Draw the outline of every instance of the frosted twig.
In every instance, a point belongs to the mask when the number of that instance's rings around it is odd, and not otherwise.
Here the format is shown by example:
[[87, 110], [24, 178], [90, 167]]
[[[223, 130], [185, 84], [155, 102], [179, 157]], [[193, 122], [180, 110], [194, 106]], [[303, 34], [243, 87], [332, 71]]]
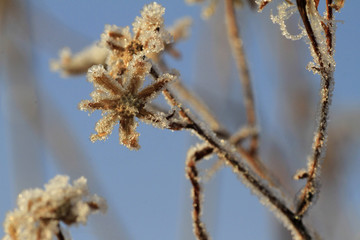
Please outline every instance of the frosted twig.
[[[217, 135], [221, 136], [226, 139], [231, 135], [222, 127], [215, 117], [210, 111], [207, 106], [179, 81], [175, 81], [172, 86], [175, 86], [176, 93], [178, 94], [194, 108], [195, 108], [203, 119]], [[257, 157], [252, 155], [246, 150], [239, 145], [237, 149], [242, 156], [254, 169], [258, 175], [264, 179], [268, 180], [271, 185], [274, 181], [270, 175], [271, 175], [267, 169]], [[243, 127], [233, 136], [229, 139], [231, 144], [237, 145], [241, 141], [248, 137], [251, 137], [258, 134], [256, 127]], [[168, 90], [164, 94], [169, 101], [172, 106], [178, 107], [179, 105], [176, 100], [173, 93]], [[165, 73], [169, 71], [169, 70], [165, 62], [161, 61], [160, 60], [159, 65]], [[154, 68], [150, 72], [156, 80], [160, 73]], [[211, 170], [210, 172], [216, 172], [212, 170]], [[218, 164], [214, 166], [220, 166]]]
[[[245, 185], [251, 189], [259, 198], [261, 202], [265, 203], [267, 207], [274, 212], [275, 216], [283, 223], [286, 228], [290, 230], [295, 240], [298, 239], [308, 240], [312, 239], [310, 232], [305, 226], [302, 221], [302, 219], [298, 219], [295, 213], [289, 209], [281, 198], [275, 193], [276, 191], [261, 180], [249, 169], [235, 153], [223, 145], [214, 132], [205, 128], [202, 124], [198, 123], [182, 106], [168, 89], [164, 89], [163, 93], [170, 104], [178, 109], [180, 116], [188, 123], [183, 127], [186, 129], [192, 130], [199, 138], [203, 140], [212, 147], [219, 158], [223, 160], [226, 164], [232, 168], [235, 173], [239, 175]], [[152, 66], [150, 73], [154, 78], [156, 78], [161, 75]]]
[[[243, 87], [243, 98], [246, 111], [247, 123], [250, 128], [256, 128], [257, 121], [256, 118], [255, 105], [253, 92], [250, 73], [243, 45], [243, 42], [240, 36], [239, 29], [236, 20], [236, 15], [235, 11], [234, 0], [225, 0], [226, 14], [225, 12], [226, 20], [226, 24], [228, 32], [228, 36], [233, 52], [234, 57], [236, 61], [237, 66], [239, 73], [240, 80]], [[249, 151], [251, 155], [256, 156], [258, 148], [258, 134], [252, 134], [250, 142], [250, 147]], [[255, 157], [251, 164], [257, 165]]]
[[[322, 160], [325, 154], [325, 148], [327, 140], [328, 119], [334, 81], [333, 76], [334, 67], [330, 61], [329, 63], [329, 58], [332, 58], [332, 41], [328, 41], [328, 52], [321, 51], [317, 37], [322, 36], [315, 32], [312, 25], [314, 23], [309, 20], [314, 14], [316, 10], [314, 5], [315, 3], [304, 0], [297, 0], [297, 6], [306, 30], [314, 54], [314, 61], [319, 63], [319, 69], [318, 71], [321, 77], [321, 91], [320, 93], [321, 97], [319, 109], [319, 117], [317, 129], [314, 136], [312, 153], [308, 163], [308, 176], [306, 185], [302, 190], [296, 213], [299, 219], [304, 215], [317, 198], [319, 191], [320, 168]], [[328, 11], [328, 18], [333, 18], [331, 11]], [[331, 37], [331, 30], [329, 37], [326, 33], [326, 38]], [[325, 56], [325, 54], [329, 54], [331, 56]]]
[[285, 227], [289, 229], [295, 239], [304, 239], [308, 240], [312, 239], [310, 232], [303, 224], [302, 219], [298, 219], [295, 213], [290, 210], [279, 196], [275, 194], [275, 190], [262, 181], [245, 165], [242, 162], [233, 152], [229, 150], [219, 142], [214, 133], [208, 132], [201, 125], [197, 123], [188, 115], [186, 116], [194, 122], [187, 127], [194, 131], [199, 137], [213, 147], [215, 152], [226, 164], [232, 168], [234, 172], [240, 176], [246, 186], [253, 190], [254, 193], [259, 197], [261, 202], [265, 203], [267, 207], [274, 212], [275, 216], [283, 223]]
[[[239, 129], [236, 133], [229, 137], [229, 133], [225, 133], [225, 139], [228, 139], [229, 143], [231, 143], [236, 149], [240, 155], [246, 162], [250, 164], [255, 173], [268, 182], [271, 186], [275, 186], [275, 183], [278, 182], [277, 180], [271, 173], [263, 163], [258, 158], [258, 156], [254, 156], [250, 154], [248, 150], [241, 146], [241, 142], [247, 138], [252, 136], [253, 134], [257, 134], [257, 129], [245, 127]], [[210, 179], [212, 175], [216, 172], [216, 170], [223, 165], [218, 162], [211, 167], [207, 176], [207, 179]], [[221, 162], [221, 159], [217, 160]]]
[[198, 240], [205, 240], [210, 239], [208, 235], [204, 224], [201, 220], [202, 206], [202, 200], [201, 193], [202, 189], [199, 182], [198, 169], [197, 171], [196, 163], [213, 152], [213, 148], [207, 144], [206, 144], [198, 148], [191, 148], [188, 153], [186, 164], [186, 173], [192, 185], [192, 189], [193, 209], [192, 215], [193, 221], [194, 234]]
[[326, 18], [328, 21], [328, 23], [327, 24], [323, 22], [321, 23], [325, 33], [328, 49], [328, 54], [332, 56], [333, 54], [334, 41], [333, 40], [333, 35], [331, 31], [331, 30], [333, 27], [333, 22], [332, 24], [333, 16], [333, 9], [331, 6], [333, 1], [331, 0], [326, 0]]
[[220, 132], [224, 130], [220, 123], [209, 109], [206, 104], [202, 101], [192, 92], [180, 81], [177, 81], [171, 86], [175, 88], [177, 94], [188, 103], [192, 108], [196, 109], [197, 113], [204, 119], [204, 121], [208, 123], [211, 128], [212, 129], [216, 132]]
[[[171, 86], [175, 91], [178, 96], [184, 101], [188, 103], [192, 108], [196, 110], [196, 111], [205, 122], [209, 125], [212, 130], [218, 133], [222, 133], [224, 130], [223, 126], [221, 126], [221, 124], [210, 110], [207, 105], [182, 83], [181, 79], [180, 81], [175, 81]], [[169, 68], [165, 62], [161, 58], [158, 63], [160, 68], [162, 72], [169, 72]]]

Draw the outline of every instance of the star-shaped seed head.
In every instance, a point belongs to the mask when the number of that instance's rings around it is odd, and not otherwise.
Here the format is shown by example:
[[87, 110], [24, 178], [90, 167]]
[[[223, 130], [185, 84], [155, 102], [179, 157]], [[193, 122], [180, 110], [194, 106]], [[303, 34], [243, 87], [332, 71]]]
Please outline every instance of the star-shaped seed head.
[[79, 108], [84, 111], [92, 112], [95, 110], [102, 110], [103, 116], [96, 124], [95, 128], [96, 134], [91, 135], [91, 141], [101, 140], [105, 140], [112, 131], [115, 125], [119, 122], [119, 127], [120, 143], [131, 149], [139, 149], [140, 147], [138, 140], [139, 135], [136, 131], [137, 124], [135, 117], [141, 120], [152, 124], [158, 127], [165, 127], [167, 123], [165, 118], [161, 114], [151, 110], [148, 106], [151, 100], [155, 98], [166, 85], [170, 81], [174, 80], [177, 76], [170, 74], [164, 74], [159, 77], [150, 85], [142, 88], [145, 78], [150, 72], [153, 67], [153, 63], [148, 59], [147, 54], [156, 53], [164, 50], [164, 44], [170, 42], [169, 33], [165, 30], [162, 16], [165, 9], [156, 3], [145, 6], [141, 14], [143, 17], [137, 17], [133, 24], [134, 36], [132, 36], [128, 27], [124, 28], [120, 28], [115, 26], [106, 26], [105, 32], [102, 36], [101, 44], [105, 45], [110, 51], [106, 64], [106, 68], [102, 65], [97, 65], [90, 68], [88, 72], [88, 81], [93, 83], [95, 90], [91, 94], [92, 100], [84, 100], [79, 104]]

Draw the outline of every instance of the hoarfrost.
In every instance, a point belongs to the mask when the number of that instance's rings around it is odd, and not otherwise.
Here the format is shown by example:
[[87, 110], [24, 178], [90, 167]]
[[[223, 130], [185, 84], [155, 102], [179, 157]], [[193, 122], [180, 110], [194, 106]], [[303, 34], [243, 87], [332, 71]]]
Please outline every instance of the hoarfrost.
[[292, 35], [288, 32], [287, 27], [285, 23], [285, 21], [289, 19], [293, 14], [297, 12], [297, 7], [286, 2], [281, 3], [277, 8], [278, 12], [278, 15], [274, 16], [271, 11], [271, 13], [270, 18], [274, 24], [278, 24], [279, 25], [283, 35], [288, 39], [294, 40], [298, 40], [306, 36], [306, 32], [304, 28], [300, 26], [299, 27], [301, 31], [300, 33], [296, 35]]
[[155, 2], [145, 6], [141, 12], [141, 17], [136, 17], [136, 18], [133, 24], [133, 30], [134, 34], [136, 34], [135, 38], [139, 40], [146, 47], [144, 48], [145, 54], [152, 53], [156, 53], [164, 50], [165, 43], [170, 43], [172, 40], [170, 33], [165, 29], [163, 17], [162, 16], [165, 12], [165, 8]]
[[95, 212], [99, 210], [105, 212], [107, 208], [105, 200], [97, 195], [90, 195], [88, 190], [87, 181], [84, 177], [75, 180], [71, 186], [69, 183], [69, 176], [58, 175], [52, 179], [46, 184], [44, 190], [36, 188], [36, 189], [25, 190], [19, 194], [17, 202], [18, 208], [7, 214], [4, 224], [5, 234], [3, 240], [35, 240], [39, 239], [46, 240], [51, 240], [56, 235], [62, 234], [59, 223], [62, 222], [68, 225], [79, 224], [77, 223], [85, 224], [90, 213]]
[[103, 34], [101, 34], [101, 37], [100, 46], [107, 47], [110, 45], [114, 45], [122, 48], [126, 48], [130, 43], [132, 40], [132, 38], [129, 27], [124, 27], [124, 28], [116, 26], [117, 25], [105, 25], [105, 29]]

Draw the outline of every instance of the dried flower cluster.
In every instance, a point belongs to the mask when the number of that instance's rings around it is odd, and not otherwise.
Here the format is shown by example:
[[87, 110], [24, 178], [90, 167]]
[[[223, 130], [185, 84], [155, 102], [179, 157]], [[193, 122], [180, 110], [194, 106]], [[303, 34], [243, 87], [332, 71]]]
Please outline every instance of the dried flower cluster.
[[[186, 37], [189, 20], [183, 20], [170, 31], [165, 30], [163, 16], [165, 9], [156, 3], [145, 6], [141, 13], [134, 21], [132, 34], [129, 27], [124, 28], [113, 25], [107, 25], [98, 45], [94, 45], [78, 55], [72, 56], [69, 50], [62, 51], [59, 61], [53, 62], [52, 66], [66, 74], [75, 74], [84, 72], [89, 67], [87, 78], [93, 84], [95, 89], [91, 94], [92, 100], [83, 100], [79, 105], [80, 110], [91, 112], [101, 109], [102, 117], [95, 125], [95, 134], [91, 135], [91, 141], [105, 140], [112, 131], [115, 125], [119, 123], [120, 143], [131, 149], [139, 149], [139, 135], [136, 131], [137, 123], [136, 118], [158, 127], [176, 130], [185, 129], [190, 130], [198, 136], [202, 144], [190, 149], [186, 163], [186, 173], [192, 185], [194, 235], [197, 239], [206, 240], [210, 238], [205, 225], [201, 220], [202, 208], [202, 185], [197, 163], [213, 154], [218, 156], [220, 164], [229, 166], [245, 185], [250, 188], [263, 204], [271, 210], [291, 233], [294, 239], [316, 239], [318, 234], [313, 232], [303, 223], [303, 218], [318, 196], [321, 161], [325, 153], [328, 119], [334, 81], [333, 76], [335, 68], [334, 54], [335, 40], [335, 22], [332, 9], [339, 10], [345, 2], [327, 0], [324, 16], [318, 13], [319, 0], [297, 0], [295, 5], [291, 0], [286, 0], [277, 7], [278, 15], [271, 14], [271, 20], [280, 26], [283, 35], [287, 38], [294, 40], [305, 38], [314, 61], [307, 67], [321, 77], [321, 85], [318, 124], [314, 137], [312, 151], [308, 161], [308, 168], [299, 170], [294, 177], [296, 180], [305, 179], [306, 183], [295, 203], [291, 202], [287, 196], [282, 192], [277, 180], [262, 162], [259, 152], [259, 133], [250, 72], [236, 16], [235, 7], [245, 1], [239, 0], [225, 0], [225, 15], [229, 40], [237, 67], [243, 90], [247, 121], [245, 125], [240, 127], [238, 133], [230, 134], [192, 93], [180, 84], [174, 84], [177, 91], [201, 116], [204, 122], [199, 122], [174, 96], [168, 85], [177, 78], [177, 74], [161, 74], [159, 68], [164, 72], [169, 71], [161, 55], [165, 50], [176, 58], [181, 54], [173, 48], [173, 43]], [[53, 217], [41, 217], [35, 229], [29, 234], [33, 234], [35, 230], [46, 236], [60, 232], [59, 221], [69, 224], [83, 221], [84, 217], [66, 201], [51, 209], [56, 209]], [[172, 112], [168, 114], [155, 108], [150, 102], [162, 91], [172, 108]], [[293, 15], [298, 13], [303, 23], [298, 35], [292, 36], [287, 30], [286, 21]], [[16, 224], [11, 222], [14, 217], [8, 217], [11, 224], [6, 225], [8, 235], [14, 240], [19, 231], [14, 228]], [[247, 0], [248, 4], [253, 7], [256, 2], [260, 11], [272, 1], [268, 0]], [[208, 8], [202, 14], [207, 17], [214, 13], [218, 0], [211, 0]], [[50, 220], [57, 220], [46, 231], [37, 229], [49, 224]], [[147, 86], [142, 87], [148, 75], [153, 82]], [[30, 210], [34, 208], [34, 200], [26, 206]], [[198, 3], [204, 0], [187, 0], [188, 3]], [[85, 206], [91, 207], [88, 201]], [[36, 200], [42, 202], [43, 197]]]
[[95, 91], [91, 93], [92, 101], [84, 100], [78, 105], [81, 110], [91, 112], [95, 110], [101, 110], [103, 114], [103, 118], [97, 122], [95, 129], [97, 133], [91, 136], [91, 141], [104, 140], [112, 131], [114, 126], [119, 122], [119, 126], [120, 143], [131, 149], [139, 149], [140, 147], [138, 140], [139, 134], [135, 131], [138, 124], [135, 120], [135, 117], [143, 121], [149, 122], [158, 127], [166, 127], [166, 119], [162, 113], [152, 110], [148, 105], [167, 84], [175, 79], [177, 75], [166, 73], [156, 78], [153, 83], [146, 87], [142, 88], [146, 76], [148, 76], [154, 65], [148, 56], [161, 53], [170, 42], [172, 38], [169, 32], [165, 30], [163, 16], [165, 9], [157, 3], [153, 3], [144, 7], [141, 13], [141, 17], [137, 17], [133, 24], [133, 36], [130, 32], [129, 27], [122, 28], [114, 25], [107, 25], [104, 32], [101, 37], [101, 45], [107, 48], [109, 52], [105, 65], [96, 65], [90, 68], [88, 72], [88, 81], [94, 84]]
[[107, 208], [105, 200], [96, 195], [90, 195], [87, 186], [87, 180], [83, 177], [74, 181], [72, 186], [68, 182], [70, 177], [58, 175], [45, 184], [45, 190], [39, 189], [32, 189], [23, 191], [19, 194], [17, 202], [18, 208], [13, 211], [8, 213], [5, 220], [4, 225], [6, 235], [2, 240], [52, 240], [54, 236], [60, 239], [65, 239], [64, 230], [60, 226], [60, 222], [67, 225], [86, 224], [89, 214], [99, 211], [105, 212]]
[[[110, 52], [106, 44], [102, 44], [96, 43], [86, 47], [81, 51], [73, 54], [67, 46], [59, 51], [59, 59], [54, 59], [50, 61], [50, 66], [51, 70], [55, 71], [59, 71], [63, 77], [67, 77], [86, 73], [91, 66], [96, 65], [106, 65], [106, 61], [108, 56]], [[157, 52], [151, 53], [146, 54], [146, 56], [157, 63], [161, 60], [162, 53], [166, 52], [170, 55], [175, 58], [181, 58], [181, 53], [174, 48], [174, 44], [187, 38], [189, 34], [189, 29], [192, 23], [192, 19], [188, 17], [184, 17], [176, 21], [173, 26], [168, 27], [167, 30], [172, 37], [172, 41], [165, 43], [164, 51]]]

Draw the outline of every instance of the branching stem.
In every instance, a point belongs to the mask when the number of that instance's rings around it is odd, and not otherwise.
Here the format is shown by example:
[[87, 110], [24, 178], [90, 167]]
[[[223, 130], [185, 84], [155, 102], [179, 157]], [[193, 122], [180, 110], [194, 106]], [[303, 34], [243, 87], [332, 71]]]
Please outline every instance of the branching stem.
[[[234, 172], [240, 176], [246, 185], [252, 189], [262, 201], [266, 201], [274, 211], [276, 215], [292, 233], [295, 236], [299, 239], [308, 240], [312, 239], [311, 235], [309, 231], [295, 213], [288, 208], [282, 199], [281, 199], [275, 194], [275, 190], [270, 187], [256, 176], [246, 165], [244, 165], [237, 155], [222, 144], [220, 140], [216, 136], [214, 132], [207, 130], [199, 123], [185, 110], [168, 89], [166, 89], [162, 92], [170, 104], [178, 109], [180, 116], [188, 123], [185, 128], [191, 130], [197, 134], [197, 136], [211, 146], [220, 159], [222, 159], [226, 164], [232, 168]], [[152, 68], [150, 73], [156, 80], [160, 75], [155, 68]]]
[[[209, 109], [208, 106], [183, 84], [182, 85], [182, 81], [175, 81], [172, 85], [176, 93], [182, 100], [187, 102], [193, 109], [195, 109], [202, 119], [210, 126], [213, 131], [218, 132], [222, 132], [224, 128], [223, 127], [214, 115]], [[162, 72], [169, 72], [169, 68], [163, 59], [160, 59], [158, 64]]]
[[[301, 193], [296, 213], [299, 219], [302, 217], [317, 198], [319, 191], [319, 182], [321, 161], [325, 154], [325, 148], [327, 139], [327, 135], [329, 112], [329, 108], [331, 103], [333, 83], [334, 85], [333, 72], [331, 66], [327, 66], [324, 60], [325, 58], [319, 48], [319, 45], [310, 22], [308, 14], [308, 6], [309, 2], [306, 0], [297, 0], [297, 5], [308, 36], [312, 47], [318, 59], [320, 68], [319, 70], [321, 77], [321, 99], [319, 105], [319, 117], [317, 129], [314, 136], [313, 146], [313, 150], [309, 161], [307, 182]], [[331, 25], [327, 25], [324, 29], [328, 47], [328, 54], [332, 56], [333, 50], [332, 34], [330, 30]], [[333, 19], [332, 10], [327, 7], [327, 15], [328, 21]], [[331, 3], [331, 0], [326, 0], [327, 4]], [[329, 24], [333, 24], [330, 21]]]

